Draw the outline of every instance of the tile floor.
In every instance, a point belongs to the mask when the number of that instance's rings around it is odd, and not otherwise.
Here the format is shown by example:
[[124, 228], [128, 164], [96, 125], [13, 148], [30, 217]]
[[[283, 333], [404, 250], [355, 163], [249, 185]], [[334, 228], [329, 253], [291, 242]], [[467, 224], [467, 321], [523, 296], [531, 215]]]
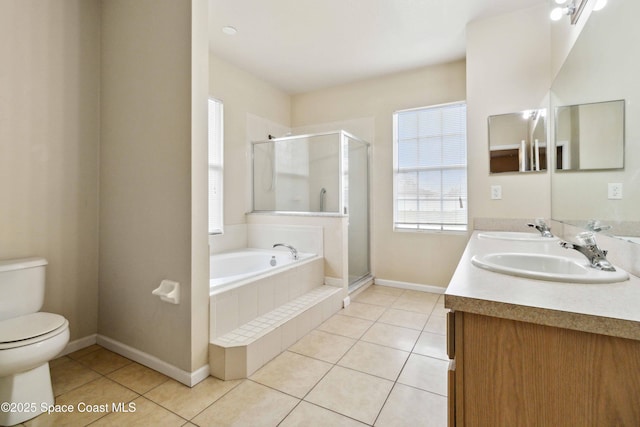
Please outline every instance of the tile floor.
[[[447, 361], [445, 340], [446, 312], [441, 295], [377, 286], [372, 286], [355, 298], [351, 304], [301, 339], [246, 380], [223, 381], [210, 377], [191, 389], [163, 375], [96, 345], [51, 361], [52, 380], [57, 405], [69, 405], [76, 410], [72, 413], [44, 414], [24, 424], [28, 426], [251, 426], [411, 426], [446, 426]], [[103, 412], [105, 403], [110, 409], [113, 403], [135, 410], [127, 412]]]

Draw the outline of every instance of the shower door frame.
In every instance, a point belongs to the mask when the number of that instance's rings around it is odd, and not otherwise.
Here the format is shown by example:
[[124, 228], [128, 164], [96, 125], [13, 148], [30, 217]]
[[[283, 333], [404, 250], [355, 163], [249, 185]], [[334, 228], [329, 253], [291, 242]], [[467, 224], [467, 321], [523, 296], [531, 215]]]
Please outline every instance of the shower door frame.
[[[349, 138], [364, 145], [366, 152], [366, 211], [367, 225], [366, 230], [367, 242], [366, 246], [367, 256], [367, 272], [352, 279], [350, 273], [347, 279], [349, 293], [357, 290], [360, 286], [368, 281], [372, 276], [371, 265], [371, 144], [363, 139], [359, 138], [348, 132], [344, 131], [340, 131], [342, 140], [342, 148], [346, 150], [347, 155], [341, 156], [341, 160], [349, 159], [349, 153], [348, 140]], [[347, 210], [343, 211], [350, 220], [351, 207], [347, 200]], [[347, 234], [348, 247], [350, 247], [349, 236], [350, 227], [348, 227]], [[350, 184], [348, 190], [351, 195], [351, 186]], [[349, 273], [349, 264], [346, 269]]]
[[[367, 174], [366, 178], [367, 204], [366, 211], [367, 225], [366, 229], [367, 241], [367, 266], [368, 272], [356, 278], [352, 281], [348, 272], [348, 264], [346, 281], [350, 292], [358, 288], [356, 287], [352, 289], [352, 285], [364, 282], [372, 277], [371, 237], [371, 143], [343, 130], [331, 131], [288, 136], [251, 142], [251, 213], [266, 213], [276, 215], [314, 216], [335, 217], [345, 217], [349, 218], [351, 209], [344, 193], [344, 178], [345, 162], [349, 160], [348, 138], [364, 145], [366, 152], [366, 158]], [[338, 185], [338, 190], [340, 194], [337, 212], [272, 210], [255, 210], [255, 181], [254, 177], [255, 165], [255, 145], [323, 136], [337, 135], [339, 139], [339, 147], [338, 166], [339, 170]], [[349, 230], [347, 230], [347, 249], [349, 246]], [[349, 185], [348, 191], [352, 190]]]

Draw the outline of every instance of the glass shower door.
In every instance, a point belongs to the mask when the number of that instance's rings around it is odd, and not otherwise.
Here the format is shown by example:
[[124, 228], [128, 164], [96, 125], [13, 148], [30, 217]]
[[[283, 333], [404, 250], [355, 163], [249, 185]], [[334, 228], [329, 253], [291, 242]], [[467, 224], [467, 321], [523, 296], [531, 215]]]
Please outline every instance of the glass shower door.
[[370, 275], [370, 261], [369, 222], [369, 148], [368, 144], [344, 134], [346, 139], [345, 148], [347, 160], [343, 166], [343, 179], [347, 184], [345, 188], [349, 219], [348, 234], [348, 264], [350, 289], [362, 279]]

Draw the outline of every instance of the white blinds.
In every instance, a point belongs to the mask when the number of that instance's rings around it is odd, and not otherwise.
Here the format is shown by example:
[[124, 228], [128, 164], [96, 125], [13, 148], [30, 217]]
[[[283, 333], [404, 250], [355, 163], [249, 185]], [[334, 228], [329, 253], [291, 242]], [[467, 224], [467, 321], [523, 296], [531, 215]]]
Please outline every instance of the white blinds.
[[394, 114], [394, 229], [434, 230], [466, 230], [467, 218], [466, 103], [455, 103], [419, 109], [401, 111]]
[[209, 115], [208, 120], [208, 199], [209, 203], [208, 230], [209, 234], [220, 234], [223, 230], [223, 106], [222, 102], [214, 99], [209, 99], [208, 108]]

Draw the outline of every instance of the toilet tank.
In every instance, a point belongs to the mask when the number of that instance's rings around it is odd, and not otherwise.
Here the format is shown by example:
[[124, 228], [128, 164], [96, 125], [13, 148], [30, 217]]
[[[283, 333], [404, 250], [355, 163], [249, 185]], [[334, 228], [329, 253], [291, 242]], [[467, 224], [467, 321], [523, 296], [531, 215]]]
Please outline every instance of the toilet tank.
[[6, 319], [37, 312], [41, 309], [44, 302], [45, 282], [45, 268], [47, 261], [43, 258], [30, 257], [32, 258], [26, 258], [6, 260], [0, 260], [0, 321]]

